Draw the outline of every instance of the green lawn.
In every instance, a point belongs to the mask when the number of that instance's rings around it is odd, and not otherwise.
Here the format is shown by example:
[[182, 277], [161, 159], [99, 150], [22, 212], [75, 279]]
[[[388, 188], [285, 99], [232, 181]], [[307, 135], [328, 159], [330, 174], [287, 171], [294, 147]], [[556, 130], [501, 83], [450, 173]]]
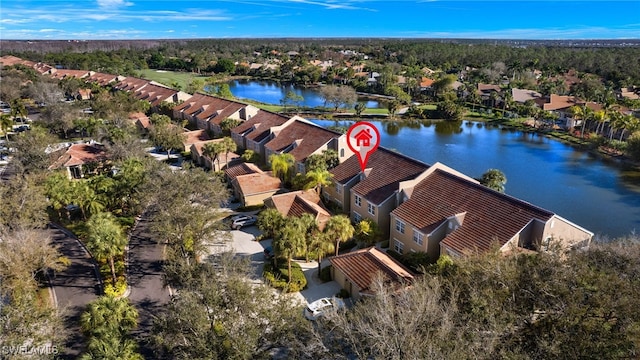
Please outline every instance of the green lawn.
[[175, 82], [180, 85], [180, 89], [184, 90], [191, 81], [195, 78], [207, 79], [207, 76], [200, 76], [194, 73], [180, 72], [167, 71], [161, 70], [160, 71], [152, 69], [147, 69], [143, 70], [140, 70], [141, 76], [146, 79], [158, 82], [168, 86], [170, 86]]

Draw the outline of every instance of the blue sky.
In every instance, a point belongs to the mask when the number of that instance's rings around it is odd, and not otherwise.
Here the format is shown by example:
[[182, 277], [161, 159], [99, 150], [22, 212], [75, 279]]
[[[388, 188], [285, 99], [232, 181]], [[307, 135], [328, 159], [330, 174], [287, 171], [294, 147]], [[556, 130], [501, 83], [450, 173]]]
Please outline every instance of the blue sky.
[[521, 1], [517, 0], [471, 1], [439, 0], [405, 1], [347, 0], [225, 0], [218, 1], [159, 0], [0, 0], [0, 39], [129, 39], [184, 38], [337, 37], [452, 38], [540, 39], [640, 39], [640, 0], [616, 1]]

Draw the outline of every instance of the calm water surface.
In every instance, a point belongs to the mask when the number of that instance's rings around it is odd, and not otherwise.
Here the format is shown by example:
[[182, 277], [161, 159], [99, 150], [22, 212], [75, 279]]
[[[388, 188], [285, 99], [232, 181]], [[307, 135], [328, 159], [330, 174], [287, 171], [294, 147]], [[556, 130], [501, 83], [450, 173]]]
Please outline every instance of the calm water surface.
[[[281, 105], [281, 101], [288, 92], [292, 90], [298, 95], [301, 95], [304, 99], [300, 105], [307, 107], [320, 107], [324, 106], [324, 100], [320, 97], [318, 92], [313, 88], [308, 88], [298, 87], [294, 85], [283, 85], [279, 83], [270, 81], [242, 80], [236, 80], [229, 83], [230, 91], [236, 98], [243, 99], [250, 99], [268, 104]], [[368, 108], [385, 108], [385, 105], [376, 101], [363, 99], [359, 99], [360, 102], [364, 102]]]
[[[486, 127], [482, 124], [469, 122], [428, 124], [415, 123], [409, 126], [390, 123], [374, 122], [381, 131], [381, 146], [393, 149], [429, 164], [440, 162], [473, 177], [479, 177], [489, 168], [498, 168], [507, 176], [506, 193], [543, 207], [600, 235], [615, 237], [628, 234], [634, 230], [640, 231], [640, 176], [633, 182], [631, 175], [639, 175], [626, 172], [615, 164], [607, 162], [554, 140], [539, 135]], [[338, 122], [327, 120], [311, 120], [322, 126], [340, 125], [349, 126], [351, 122]]]

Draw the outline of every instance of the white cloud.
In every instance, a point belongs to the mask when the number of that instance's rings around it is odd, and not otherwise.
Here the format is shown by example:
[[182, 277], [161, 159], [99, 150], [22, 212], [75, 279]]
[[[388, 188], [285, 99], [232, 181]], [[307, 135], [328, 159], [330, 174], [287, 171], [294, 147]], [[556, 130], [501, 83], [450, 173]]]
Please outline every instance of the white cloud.
[[134, 4], [133, 3], [123, 0], [97, 0], [97, 3], [99, 7], [104, 8], [115, 8], [127, 6], [131, 6]]

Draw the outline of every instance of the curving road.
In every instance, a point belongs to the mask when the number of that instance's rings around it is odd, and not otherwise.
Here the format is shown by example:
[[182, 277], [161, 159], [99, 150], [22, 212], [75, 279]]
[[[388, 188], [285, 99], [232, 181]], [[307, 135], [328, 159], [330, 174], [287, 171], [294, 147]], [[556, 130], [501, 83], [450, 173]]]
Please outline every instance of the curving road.
[[67, 341], [60, 357], [64, 359], [77, 359], [83, 350], [84, 339], [80, 331], [79, 320], [81, 315], [85, 310], [88, 303], [96, 299], [101, 292], [101, 284], [97, 267], [93, 259], [75, 236], [66, 230], [51, 224], [46, 231], [51, 236], [52, 242], [71, 263], [65, 270], [52, 273], [50, 278], [57, 302], [58, 309], [64, 313], [65, 328], [68, 332]]
[[154, 359], [153, 354], [147, 343], [153, 324], [154, 318], [163, 311], [170, 298], [170, 293], [168, 288], [164, 286], [164, 273], [162, 268], [164, 255], [163, 250], [163, 245], [156, 243], [151, 234], [149, 219], [144, 214], [140, 218], [131, 232], [129, 240], [128, 263], [127, 270], [130, 289], [129, 299], [139, 312], [139, 326], [133, 333], [140, 346], [140, 352], [148, 359]]

